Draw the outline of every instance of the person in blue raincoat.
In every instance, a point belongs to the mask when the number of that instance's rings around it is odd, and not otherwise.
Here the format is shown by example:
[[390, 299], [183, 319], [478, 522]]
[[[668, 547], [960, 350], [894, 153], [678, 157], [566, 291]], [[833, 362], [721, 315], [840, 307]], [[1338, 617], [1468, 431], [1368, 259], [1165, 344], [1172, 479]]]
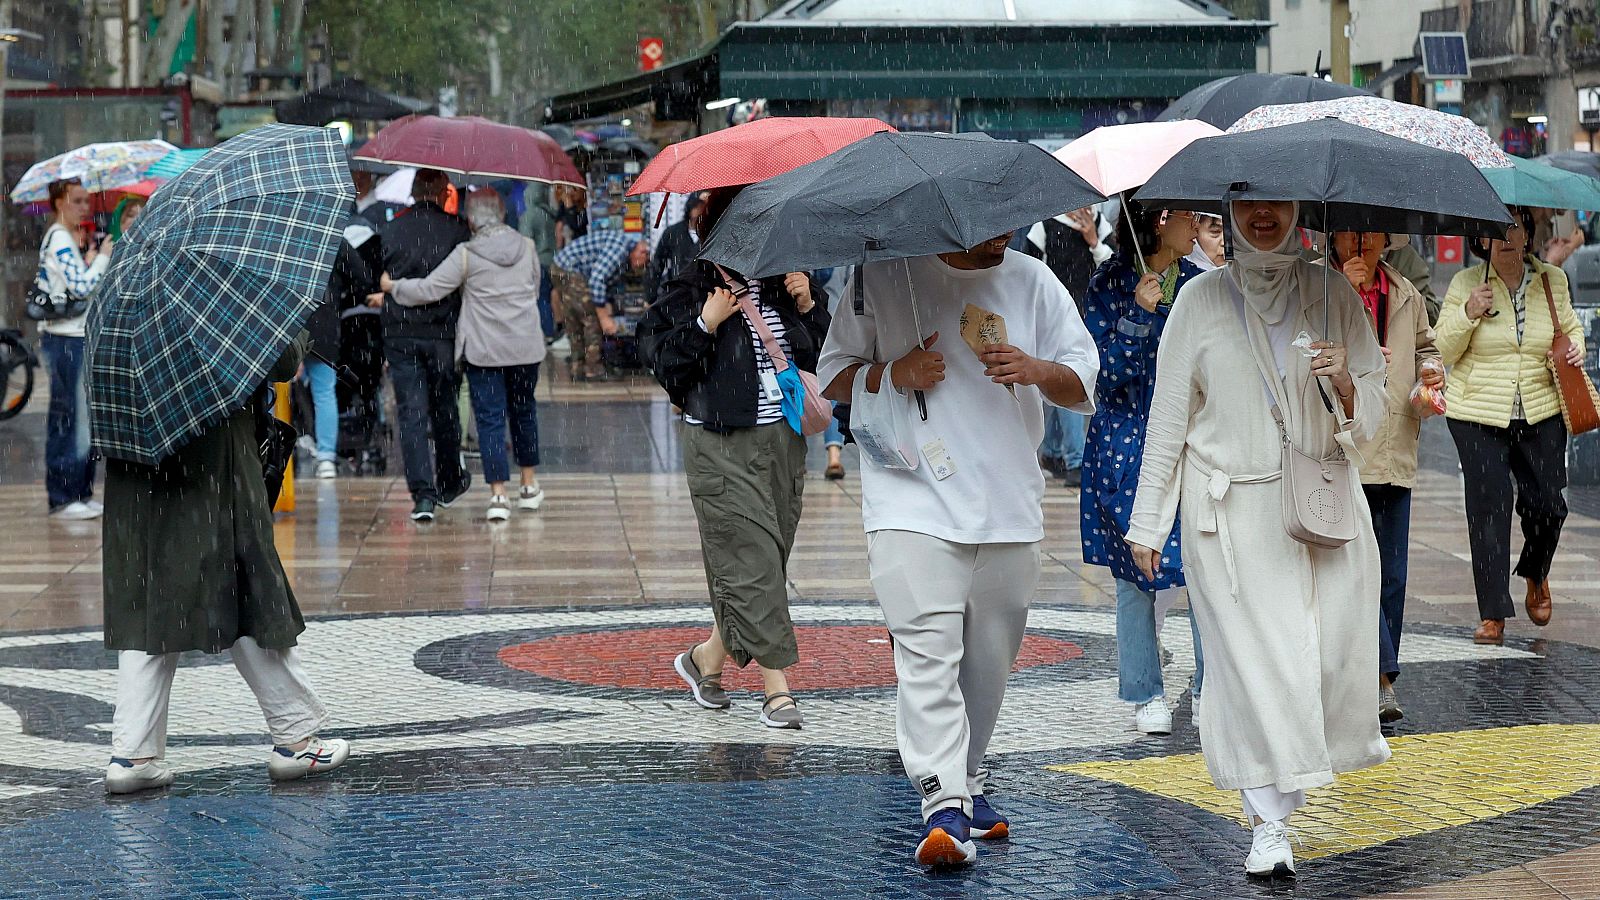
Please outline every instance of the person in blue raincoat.
[[[1155, 387], [1157, 349], [1170, 311], [1183, 284], [1202, 271], [1187, 256], [1193, 248], [1198, 229], [1191, 213], [1134, 206], [1131, 219], [1134, 242], [1126, 240], [1116, 256], [1102, 264], [1090, 280], [1084, 317], [1101, 355], [1100, 376], [1096, 385], [1096, 410], [1090, 423], [1083, 464], [1080, 514], [1085, 563], [1109, 567], [1116, 579], [1119, 697], [1135, 705], [1135, 728], [1145, 734], [1171, 734], [1172, 716], [1165, 696], [1159, 643], [1160, 610], [1170, 605], [1159, 593], [1184, 586], [1176, 523], [1163, 550], [1161, 570], [1153, 582], [1141, 576], [1124, 541], [1138, 483], [1146, 424]], [[1193, 628], [1196, 664], [1195, 697], [1200, 695], [1202, 667], [1198, 627]], [[1143, 268], [1136, 268], [1135, 252], [1142, 258]]]

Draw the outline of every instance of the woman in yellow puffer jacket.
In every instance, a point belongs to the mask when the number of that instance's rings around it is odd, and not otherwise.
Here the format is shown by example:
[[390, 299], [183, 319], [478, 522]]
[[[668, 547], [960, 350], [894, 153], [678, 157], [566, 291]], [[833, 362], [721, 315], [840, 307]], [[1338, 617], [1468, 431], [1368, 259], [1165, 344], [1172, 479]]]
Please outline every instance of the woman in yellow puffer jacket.
[[[1557, 330], [1573, 339], [1575, 362], [1582, 361], [1582, 330], [1572, 308], [1565, 273], [1536, 259], [1527, 248], [1533, 225], [1527, 209], [1513, 208], [1514, 223], [1505, 240], [1471, 241], [1472, 251], [1486, 262], [1459, 272], [1449, 287], [1436, 329], [1436, 346], [1451, 371], [1446, 395], [1449, 426], [1461, 459], [1475, 587], [1482, 622], [1473, 636], [1478, 644], [1501, 644], [1505, 620], [1516, 613], [1510, 594], [1510, 522], [1515, 481], [1515, 504], [1526, 540], [1515, 572], [1527, 581], [1525, 608], [1534, 625], [1547, 625], [1552, 613], [1548, 575], [1567, 510], [1562, 491], [1566, 485], [1566, 430], [1560, 414], [1559, 395], [1546, 361]], [[1546, 291], [1557, 309], [1553, 322]]]

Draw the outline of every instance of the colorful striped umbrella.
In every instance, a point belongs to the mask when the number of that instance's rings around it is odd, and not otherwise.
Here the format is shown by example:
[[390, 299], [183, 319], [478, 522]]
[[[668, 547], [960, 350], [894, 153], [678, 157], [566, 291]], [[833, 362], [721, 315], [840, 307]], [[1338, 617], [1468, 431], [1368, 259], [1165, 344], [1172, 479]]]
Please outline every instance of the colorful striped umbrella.
[[115, 189], [136, 183], [147, 177], [147, 169], [176, 148], [162, 140], [131, 141], [90, 144], [37, 163], [28, 170], [11, 193], [11, 199], [20, 204], [47, 200], [49, 184], [62, 180], [77, 180], [91, 193]]
[[203, 148], [199, 149], [174, 149], [151, 166], [146, 173], [146, 177], [159, 178], [173, 178], [187, 170], [199, 161], [210, 150]]
[[1326, 118], [1333, 118], [1416, 143], [1464, 155], [1478, 168], [1506, 168], [1512, 166], [1511, 160], [1481, 126], [1463, 117], [1376, 97], [1348, 97], [1339, 99], [1261, 107], [1247, 114], [1226, 130], [1232, 134]]

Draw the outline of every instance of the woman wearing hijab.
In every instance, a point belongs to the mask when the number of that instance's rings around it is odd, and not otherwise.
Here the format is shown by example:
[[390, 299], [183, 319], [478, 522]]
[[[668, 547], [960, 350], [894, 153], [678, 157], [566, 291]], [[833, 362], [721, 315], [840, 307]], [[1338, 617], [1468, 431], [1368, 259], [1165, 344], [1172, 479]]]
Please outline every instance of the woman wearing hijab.
[[[1186, 258], [1197, 236], [1194, 215], [1134, 204], [1129, 217], [1137, 248], [1124, 247], [1090, 278], [1086, 300], [1086, 324], [1098, 347], [1101, 365], [1084, 458], [1080, 520], [1084, 562], [1109, 567], [1116, 579], [1119, 698], [1135, 705], [1134, 726], [1140, 733], [1164, 735], [1172, 732], [1172, 714], [1165, 695], [1158, 638], [1165, 592], [1177, 592], [1184, 584], [1176, 525], [1163, 545], [1163, 569], [1153, 581], [1141, 576], [1123, 539], [1137, 486], [1147, 416], [1155, 387], [1157, 350], [1179, 289], [1202, 271]], [[1195, 629], [1196, 698], [1200, 690], [1200, 640]], [[1143, 275], [1134, 263], [1133, 253], [1142, 255]]]
[[[1531, 622], [1540, 627], [1551, 621], [1552, 603], [1548, 575], [1567, 513], [1565, 500], [1567, 431], [1560, 410], [1560, 396], [1547, 363], [1555, 333], [1565, 333], [1572, 341], [1572, 363], [1580, 363], [1583, 355], [1583, 330], [1572, 308], [1567, 277], [1561, 269], [1538, 260], [1529, 250], [1535, 222], [1528, 208], [1513, 208], [1514, 220], [1505, 240], [1471, 241], [1471, 250], [1486, 262], [1463, 270], [1452, 279], [1439, 317], [1436, 342], [1445, 364], [1453, 368], [1446, 396], [1448, 422], [1462, 465], [1473, 572], [1481, 622], [1473, 637], [1478, 644], [1502, 644], [1506, 619], [1516, 614], [1507, 586], [1510, 579], [1510, 531], [1513, 506], [1522, 523], [1524, 541], [1515, 574], [1527, 580], [1525, 608]], [[1552, 321], [1551, 304], [1560, 320]]]
[[121, 241], [124, 235], [141, 214], [147, 203], [147, 198], [135, 196], [127, 196], [118, 202], [112, 213], [108, 234], [113, 242]]
[[1181, 503], [1183, 556], [1187, 585], [1208, 658], [1201, 740], [1209, 772], [1219, 789], [1239, 790], [1254, 836], [1245, 871], [1255, 875], [1294, 874], [1286, 819], [1305, 802], [1305, 791], [1331, 783], [1336, 774], [1380, 764], [1390, 756], [1373, 711], [1378, 694], [1371, 675], [1377, 670], [1378, 553], [1364, 496], [1350, 484], [1358, 536], [1336, 549], [1310, 548], [1289, 535], [1283, 518], [1282, 441], [1273, 406], [1282, 411], [1284, 432], [1300, 452], [1324, 459], [1341, 447], [1355, 457], [1355, 441], [1372, 439], [1388, 413], [1383, 356], [1354, 288], [1299, 257], [1295, 202], [1235, 200], [1231, 209], [1234, 261], [1190, 281], [1175, 304], [1160, 349], [1139, 485], [1126, 539], [1141, 573], [1152, 580], [1167, 568], [1160, 556]]

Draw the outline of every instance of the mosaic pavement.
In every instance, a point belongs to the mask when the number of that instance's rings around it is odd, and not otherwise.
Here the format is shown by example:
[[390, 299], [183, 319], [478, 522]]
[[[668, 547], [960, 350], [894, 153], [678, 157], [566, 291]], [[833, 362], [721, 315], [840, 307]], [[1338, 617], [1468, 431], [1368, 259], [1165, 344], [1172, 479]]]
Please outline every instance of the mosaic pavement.
[[[461, 506], [427, 528], [409, 524], [403, 485], [385, 477], [297, 483], [298, 511], [278, 524], [279, 543], [311, 625], [302, 642], [307, 666], [334, 718], [325, 734], [350, 738], [356, 750], [345, 770], [328, 778], [275, 786], [267, 780], [260, 711], [225, 657], [187, 659], [174, 690], [169, 756], [179, 782], [166, 794], [107, 800], [100, 787], [114, 688], [113, 659], [100, 647], [98, 527], [41, 522], [26, 427], [0, 436], [0, 510], [9, 552], [0, 558], [0, 795], [0, 897], [25, 897], [1356, 897], [1600, 898], [1600, 521], [1574, 514], [1555, 567], [1556, 621], [1545, 630], [1514, 620], [1506, 648], [1475, 647], [1459, 487], [1450, 475], [1430, 471], [1418, 492], [1401, 694], [1408, 716], [1392, 733], [1393, 761], [1317, 792], [1297, 823], [1302, 874], [1295, 882], [1251, 883], [1238, 870], [1249, 841], [1233, 794], [1213, 790], [1204, 772], [1187, 689], [1194, 662], [1183, 610], [1172, 613], [1163, 633], [1177, 731], [1170, 739], [1139, 736], [1115, 694], [1115, 641], [1109, 578], [1076, 562], [1076, 495], [1051, 489], [1045, 578], [993, 748], [993, 798], [1015, 821], [1012, 841], [986, 847], [972, 872], [925, 874], [910, 864], [917, 805], [893, 754], [893, 660], [867, 583], [854, 482], [811, 482], [790, 584], [804, 661], [792, 674], [808, 719], [803, 732], [773, 732], [757, 723], [758, 679], [733, 674], [734, 709], [703, 712], [674, 684], [669, 660], [708, 626], [698, 540], [663, 406], [627, 384], [581, 392], [557, 384], [548, 398], [553, 436], [546, 509], [492, 527]], [[625, 442], [588, 438], [616, 424]]]

